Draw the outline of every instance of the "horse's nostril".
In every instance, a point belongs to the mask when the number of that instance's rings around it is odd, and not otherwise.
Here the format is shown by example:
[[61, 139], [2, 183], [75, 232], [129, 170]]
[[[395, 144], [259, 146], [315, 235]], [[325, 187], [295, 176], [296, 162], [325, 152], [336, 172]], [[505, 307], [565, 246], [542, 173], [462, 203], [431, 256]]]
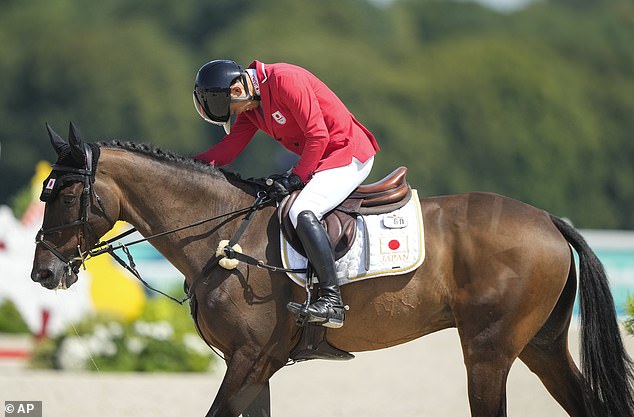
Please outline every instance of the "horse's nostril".
[[40, 282], [47, 279], [48, 278], [52, 275], [52, 271], [49, 269], [41, 269], [43, 270], [38, 270], [35, 277], [35, 281]]

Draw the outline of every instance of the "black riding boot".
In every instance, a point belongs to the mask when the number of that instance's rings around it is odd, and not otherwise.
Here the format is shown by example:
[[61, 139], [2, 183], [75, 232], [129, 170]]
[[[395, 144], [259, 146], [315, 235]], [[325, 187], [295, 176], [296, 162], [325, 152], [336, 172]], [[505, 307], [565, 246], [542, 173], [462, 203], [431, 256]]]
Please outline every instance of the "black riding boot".
[[302, 243], [312, 267], [318, 276], [319, 284], [318, 299], [304, 310], [304, 304], [290, 302], [287, 306], [290, 311], [298, 315], [303, 313], [308, 315], [307, 322], [318, 324], [332, 328], [338, 328], [343, 325], [344, 317], [344, 308], [336, 276], [334, 255], [325, 230], [312, 211], [304, 210], [298, 216], [296, 231]]

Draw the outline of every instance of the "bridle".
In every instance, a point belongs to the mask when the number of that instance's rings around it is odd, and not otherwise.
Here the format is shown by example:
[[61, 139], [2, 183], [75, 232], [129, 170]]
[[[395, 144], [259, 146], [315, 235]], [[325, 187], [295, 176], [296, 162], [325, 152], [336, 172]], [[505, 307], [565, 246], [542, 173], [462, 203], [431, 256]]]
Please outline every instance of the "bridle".
[[[98, 241], [98, 237], [94, 231], [88, 220], [92, 199], [96, 200], [100, 209], [112, 226], [115, 223], [109, 219], [100, 198], [95, 191], [93, 185], [95, 176], [93, 170], [93, 153], [91, 147], [87, 144], [83, 144], [85, 159], [85, 168], [78, 168], [55, 164], [51, 170], [80, 177], [83, 185], [82, 193], [80, 198], [81, 210], [80, 217], [75, 221], [46, 229], [43, 227], [39, 230], [36, 236], [36, 246], [41, 245], [65, 264], [68, 274], [73, 273], [77, 274], [82, 266], [85, 268], [86, 255], [90, 252], [87, 246], [89, 236], [95, 237], [94, 241]], [[77, 256], [68, 257], [61, 253], [55, 245], [45, 240], [45, 236], [49, 234], [74, 227], [80, 227], [81, 232], [78, 237]], [[82, 242], [85, 247], [82, 251]]]

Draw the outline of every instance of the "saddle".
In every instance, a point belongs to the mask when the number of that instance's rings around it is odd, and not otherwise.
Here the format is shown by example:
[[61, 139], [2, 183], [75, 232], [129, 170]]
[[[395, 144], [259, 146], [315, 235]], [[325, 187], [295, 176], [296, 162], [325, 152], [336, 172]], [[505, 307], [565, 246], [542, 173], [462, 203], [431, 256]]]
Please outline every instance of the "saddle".
[[[406, 180], [407, 167], [399, 167], [383, 179], [371, 184], [361, 185], [352, 193], [337, 207], [325, 215], [322, 221], [328, 235], [336, 261], [344, 256], [354, 242], [356, 235], [356, 216], [387, 213], [402, 207], [408, 202], [411, 196], [411, 189]], [[281, 229], [288, 243], [301, 255], [306, 256], [300, 241], [289, 217], [289, 211], [300, 191], [295, 191], [283, 200], [278, 207], [278, 214]]]

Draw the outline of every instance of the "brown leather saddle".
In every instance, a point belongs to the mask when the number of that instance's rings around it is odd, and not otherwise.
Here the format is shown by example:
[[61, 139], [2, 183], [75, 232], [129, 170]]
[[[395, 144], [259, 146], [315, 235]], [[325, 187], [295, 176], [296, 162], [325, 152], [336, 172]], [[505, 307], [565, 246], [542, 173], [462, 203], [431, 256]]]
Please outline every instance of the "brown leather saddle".
[[[411, 196], [411, 189], [406, 180], [407, 167], [399, 167], [380, 181], [366, 185], [361, 185], [345, 200], [337, 207], [325, 215], [322, 222], [327, 232], [336, 259], [340, 259], [350, 248], [356, 238], [356, 219], [358, 215], [371, 214], [380, 214], [392, 211], [404, 206], [409, 200]], [[283, 200], [278, 207], [278, 214], [281, 229], [287, 241], [299, 254], [306, 256], [303, 248], [288, 215], [290, 209], [300, 191], [295, 191]]]

